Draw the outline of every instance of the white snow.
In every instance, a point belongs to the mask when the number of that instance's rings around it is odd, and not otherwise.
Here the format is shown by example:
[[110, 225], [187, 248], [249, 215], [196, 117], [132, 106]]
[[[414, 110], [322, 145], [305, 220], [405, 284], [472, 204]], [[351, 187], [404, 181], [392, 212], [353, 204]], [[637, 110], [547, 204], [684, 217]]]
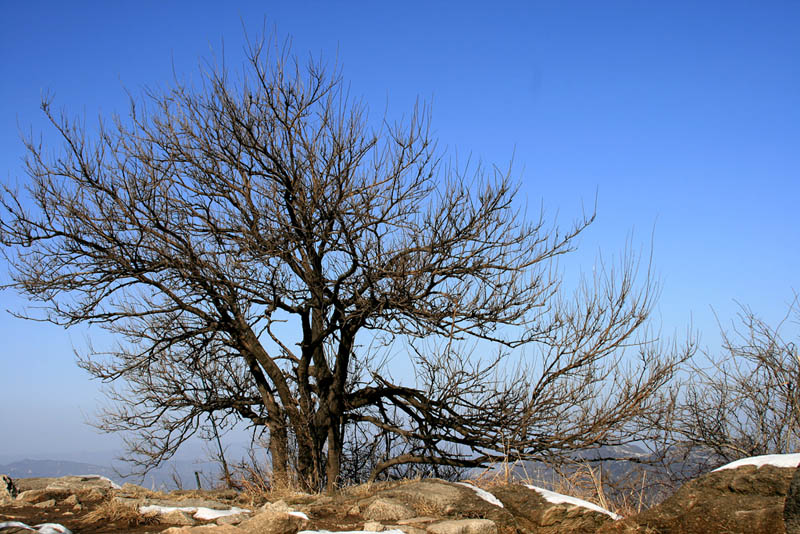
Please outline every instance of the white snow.
[[467, 487], [475, 491], [478, 496], [482, 499], [489, 503], [499, 507], [504, 508], [504, 506], [502, 502], [489, 492], [475, 486], [469, 483], [463, 482], [457, 482], [457, 484]]
[[751, 465], [759, 467], [767, 465], [783, 468], [796, 468], [800, 463], [800, 452], [793, 454], [778, 454], [757, 456], [741, 459], [725, 465], [714, 470], [715, 471], [730, 469], [734, 469], [742, 466]]
[[307, 521], [309, 521], [309, 518], [305, 513], [297, 511], [289, 511], [288, 514], [292, 516], [298, 517]]
[[32, 528], [26, 524], [16, 521], [10, 521], [8, 522], [0, 522], [0, 529], [15, 527], [20, 528], [41, 534], [73, 534], [70, 530], [62, 525], [54, 523], [45, 523], [36, 525]]
[[549, 502], [556, 504], [566, 503], [593, 510], [610, 516], [615, 520], [621, 519], [622, 517], [601, 507], [587, 501], [573, 497], [557, 493], [532, 485], [526, 485], [528, 488], [538, 492], [543, 498]]
[[205, 507], [172, 507], [153, 505], [146, 505], [139, 508], [141, 514], [152, 513], [165, 514], [176, 511], [179, 511], [192, 514], [195, 519], [202, 520], [213, 520], [221, 517], [239, 514], [239, 513], [250, 512], [250, 510], [234, 507], [230, 509], [224, 510], [213, 509]]
[[64, 526], [60, 524], [54, 523], [44, 523], [42, 524], [38, 524], [34, 526], [34, 529], [40, 533], [38, 534], [73, 534], [70, 530]]

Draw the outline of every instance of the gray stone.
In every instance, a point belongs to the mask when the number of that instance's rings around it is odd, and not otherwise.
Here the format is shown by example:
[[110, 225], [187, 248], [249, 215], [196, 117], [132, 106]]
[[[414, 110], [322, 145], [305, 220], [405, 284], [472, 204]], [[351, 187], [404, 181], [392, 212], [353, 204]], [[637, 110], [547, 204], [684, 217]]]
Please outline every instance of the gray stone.
[[363, 528], [364, 531], [381, 532], [379, 531], [385, 530], [383, 524], [377, 521], [368, 521], [364, 523]]
[[427, 527], [427, 531], [431, 534], [497, 534], [498, 530], [497, 526], [493, 521], [485, 519], [462, 519], [460, 520], [447, 520], [431, 524]]
[[380, 521], [395, 521], [414, 517], [418, 514], [403, 504], [403, 503], [393, 499], [385, 498], [377, 498], [369, 504], [362, 514], [365, 519]]

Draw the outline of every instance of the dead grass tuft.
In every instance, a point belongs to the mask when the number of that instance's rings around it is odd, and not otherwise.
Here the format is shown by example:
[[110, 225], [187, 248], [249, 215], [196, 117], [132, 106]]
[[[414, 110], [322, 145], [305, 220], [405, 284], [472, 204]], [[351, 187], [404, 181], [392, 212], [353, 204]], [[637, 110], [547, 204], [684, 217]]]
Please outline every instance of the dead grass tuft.
[[93, 510], [84, 516], [81, 521], [85, 526], [98, 523], [115, 523], [120, 522], [132, 526], [157, 524], [159, 521], [157, 512], [143, 514], [139, 512], [139, 506], [138, 502], [126, 502], [112, 498], [101, 503]]
[[524, 463], [504, 462], [486, 469], [471, 481], [477, 486], [489, 490], [493, 486], [517, 483], [535, 485], [555, 492], [585, 500], [624, 517], [632, 516], [659, 502], [653, 496], [652, 487], [648, 486], [647, 470], [642, 468], [641, 473], [631, 476], [625, 480], [611, 482], [604, 479], [602, 469], [586, 461], [578, 461], [562, 466], [543, 469], [542, 472], [528, 473]]

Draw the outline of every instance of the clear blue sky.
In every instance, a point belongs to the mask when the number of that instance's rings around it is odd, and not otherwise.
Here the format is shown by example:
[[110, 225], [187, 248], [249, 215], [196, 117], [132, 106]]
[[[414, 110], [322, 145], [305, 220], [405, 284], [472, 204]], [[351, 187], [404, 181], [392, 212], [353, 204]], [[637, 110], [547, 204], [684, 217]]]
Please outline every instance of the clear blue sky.
[[[772, 319], [780, 317], [795, 288], [800, 290], [797, 207], [800, 191], [800, 2], [769, 2], [377, 2], [217, 2], [0, 2], [0, 180], [22, 180], [20, 128], [52, 138], [37, 107], [43, 90], [54, 93], [56, 106], [89, 119], [127, 109], [124, 87], [137, 94], [142, 87], [169, 84], [173, 67], [181, 75], [196, 76], [199, 58], [224, 47], [229, 66], [240, 64], [244, 28], [256, 35], [265, 23], [292, 37], [296, 54], [314, 53], [341, 64], [353, 95], [363, 96], [375, 116], [408, 112], [418, 97], [433, 104], [433, 129], [450, 154], [468, 155], [503, 166], [514, 154], [515, 170], [533, 214], [542, 204], [550, 215], [566, 224], [597, 196], [598, 221], [581, 239], [580, 267], [590, 271], [596, 254], [615, 255], [631, 235], [635, 247], [648, 247], [652, 232], [655, 262], [663, 287], [657, 318], [665, 332], [683, 331], [691, 320], [711, 346], [718, 341], [712, 306], [724, 321], [734, 315], [736, 298]], [[116, 447], [116, 438], [100, 438], [82, 422], [93, 413], [99, 400], [97, 385], [75, 366], [71, 346], [83, 346], [85, 331], [69, 331], [0, 315], [0, 428], [4, 430], [0, 456]], [[0, 308], [19, 309], [25, 303], [11, 292], [0, 293]]]

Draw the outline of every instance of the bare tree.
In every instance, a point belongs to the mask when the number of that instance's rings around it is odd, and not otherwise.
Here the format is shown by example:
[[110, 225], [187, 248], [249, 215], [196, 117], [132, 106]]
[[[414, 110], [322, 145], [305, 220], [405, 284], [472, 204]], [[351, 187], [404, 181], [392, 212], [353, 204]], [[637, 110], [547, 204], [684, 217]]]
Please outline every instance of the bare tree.
[[[517, 189], [505, 171], [445, 164], [429, 134], [427, 110], [419, 107], [403, 122], [371, 128], [365, 106], [347, 96], [338, 71], [329, 74], [317, 60], [302, 64], [283, 47], [265, 40], [250, 47], [245, 70], [237, 78], [213, 64], [204, 70], [199, 88], [176, 81], [169, 89], [132, 99], [128, 116], [100, 123], [94, 136], [44, 101], [42, 108], [65, 142], [63, 150], [50, 158], [34, 139], [27, 139], [27, 182], [21, 192], [8, 187], [3, 197], [2, 240], [16, 287], [40, 307], [26, 315], [64, 325], [95, 324], [115, 334], [120, 344], [111, 350], [90, 350], [79, 362], [95, 377], [120, 385], [109, 392], [116, 405], [99, 422], [103, 429], [129, 432], [129, 446], [144, 469], [165, 460], [213, 414], [221, 429], [240, 419], [267, 431], [274, 478], [296, 476], [310, 489], [339, 484], [348, 427], [368, 425], [377, 437], [389, 435], [405, 449], [386, 450], [371, 476], [402, 464], [477, 466], [502, 458], [557, 455], [569, 449], [641, 439], [640, 416], [660, 414], [667, 400], [662, 393], [682, 355], [665, 354], [643, 331], [656, 293], [649, 271], [636, 283], [638, 267], [628, 256], [616, 267], [602, 268], [570, 298], [564, 293], [556, 258], [574, 249], [574, 239], [595, 217], [584, 217], [563, 233], [543, 219], [527, 221], [516, 205]], [[416, 378], [393, 379], [383, 357], [404, 352]]]
[[674, 445], [693, 455], [693, 461], [705, 470], [745, 457], [757, 455], [796, 452], [800, 446], [800, 356], [796, 342], [785, 338], [782, 332], [788, 324], [800, 320], [797, 297], [794, 299], [783, 319], [775, 326], [770, 325], [749, 308], [742, 305], [732, 330], [722, 330], [722, 353], [716, 354], [706, 353], [707, 363], [706, 367], [695, 366], [676, 420]]

